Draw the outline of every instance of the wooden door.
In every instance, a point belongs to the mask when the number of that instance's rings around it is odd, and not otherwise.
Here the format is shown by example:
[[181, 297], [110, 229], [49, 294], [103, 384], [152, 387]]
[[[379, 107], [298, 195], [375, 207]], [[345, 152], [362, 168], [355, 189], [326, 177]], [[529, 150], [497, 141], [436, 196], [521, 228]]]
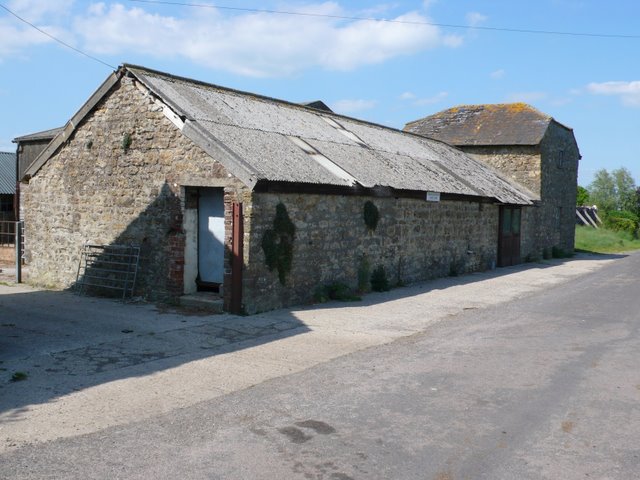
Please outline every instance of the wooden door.
[[502, 267], [514, 265], [520, 263], [520, 238], [521, 216], [521, 208], [516, 206], [509, 206], [505, 205], [500, 207], [499, 224], [498, 259], [498, 266]]

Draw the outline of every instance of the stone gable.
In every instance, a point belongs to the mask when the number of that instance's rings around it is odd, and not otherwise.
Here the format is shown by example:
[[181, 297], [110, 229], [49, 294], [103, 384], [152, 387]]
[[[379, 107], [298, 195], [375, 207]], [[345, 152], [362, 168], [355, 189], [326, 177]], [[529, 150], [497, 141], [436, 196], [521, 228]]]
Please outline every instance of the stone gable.
[[30, 282], [66, 288], [74, 282], [82, 245], [86, 242], [102, 244], [139, 244], [143, 248], [138, 280], [138, 293], [153, 298], [181, 294], [184, 250], [183, 214], [184, 208], [184, 183], [190, 179], [202, 185], [212, 182], [217, 186], [224, 185], [234, 196], [243, 190], [242, 185], [230, 177], [223, 166], [186, 138], [163, 114], [160, 107], [134, 85], [134, 80], [124, 77], [80, 124], [71, 137], [24, 187], [24, 208], [26, 252], [30, 268]]

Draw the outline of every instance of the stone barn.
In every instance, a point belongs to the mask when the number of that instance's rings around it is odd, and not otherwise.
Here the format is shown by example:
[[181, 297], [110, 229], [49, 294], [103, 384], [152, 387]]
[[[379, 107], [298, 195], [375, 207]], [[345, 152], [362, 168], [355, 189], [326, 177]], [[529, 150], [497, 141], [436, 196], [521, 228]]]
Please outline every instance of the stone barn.
[[492, 268], [498, 260], [505, 236], [520, 241], [519, 224], [505, 232], [499, 223], [501, 212], [531, 208], [533, 194], [480, 162], [443, 142], [350, 118], [320, 109], [233, 90], [126, 64], [111, 74], [29, 167], [23, 180], [26, 249], [31, 282], [67, 287], [75, 284], [82, 247], [85, 243], [141, 246], [136, 293], [151, 299], [175, 298], [201, 290], [218, 290], [224, 298], [225, 310], [253, 313], [311, 301], [315, 288], [337, 282], [366, 289], [373, 271], [382, 267], [391, 285]]
[[568, 254], [573, 252], [575, 238], [575, 204], [576, 200], [578, 164], [581, 157], [573, 130], [527, 104], [514, 103], [506, 104], [472, 105], [455, 107], [407, 124], [404, 130], [456, 146], [472, 157], [497, 170], [533, 193], [535, 201], [533, 207], [523, 210], [521, 250], [523, 259], [534, 259], [551, 254], [554, 249]]

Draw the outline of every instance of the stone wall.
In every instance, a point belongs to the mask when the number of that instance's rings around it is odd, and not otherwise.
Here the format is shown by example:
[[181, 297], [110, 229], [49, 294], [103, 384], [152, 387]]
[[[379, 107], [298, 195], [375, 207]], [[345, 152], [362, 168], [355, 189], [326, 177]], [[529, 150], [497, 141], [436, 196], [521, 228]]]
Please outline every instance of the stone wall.
[[[368, 270], [367, 278], [377, 265], [384, 265], [391, 285], [409, 283], [432, 278], [488, 269], [495, 265], [497, 252], [498, 207], [494, 205], [463, 201], [444, 201], [437, 203], [407, 198], [373, 198], [358, 196], [253, 193], [251, 204], [245, 206], [245, 235], [250, 236], [250, 248], [245, 251], [244, 293], [243, 302], [248, 314], [289, 305], [309, 303], [316, 287], [336, 282], [343, 282], [354, 288], [358, 286], [358, 276]], [[265, 231], [273, 227], [273, 220], [278, 202], [284, 203], [296, 229], [292, 270], [284, 286], [279, 282], [277, 272], [268, 270], [261, 244]], [[363, 215], [364, 203], [371, 199], [379, 210], [380, 219], [376, 231], [370, 231], [365, 224]]]
[[567, 253], [573, 252], [575, 232], [575, 203], [577, 184], [577, 172], [580, 155], [572, 131], [552, 120], [540, 146], [461, 147], [466, 153], [501, 172], [502, 174], [526, 187], [540, 199], [534, 206], [523, 210], [521, 236], [521, 260], [541, 258], [551, 253], [554, 246]]
[[542, 171], [542, 184], [541, 189], [543, 201], [541, 208], [541, 217], [545, 219], [538, 231], [538, 248], [547, 249], [555, 246], [566, 252], [573, 252], [575, 240], [575, 212], [577, 189], [577, 178], [580, 155], [576, 141], [572, 131], [554, 121], [552, 121], [541, 143]]
[[[136, 294], [155, 299], [183, 294], [185, 235], [183, 228], [184, 184], [224, 186], [230, 200], [241, 193], [243, 187], [230, 179], [223, 167], [181, 134], [178, 128], [167, 119], [152, 99], [135, 86], [132, 79], [123, 78], [83, 121], [68, 141], [23, 188], [23, 200], [27, 257], [31, 282], [59, 287], [70, 286], [75, 280], [81, 248], [85, 242], [104, 244], [140, 244], [142, 251]], [[126, 149], [127, 135], [131, 144]]]
[[541, 191], [542, 167], [540, 161], [540, 151], [538, 147], [534, 146], [464, 146], [459, 148], [474, 158], [492, 167], [508, 178], [525, 187], [535, 194], [539, 196]]

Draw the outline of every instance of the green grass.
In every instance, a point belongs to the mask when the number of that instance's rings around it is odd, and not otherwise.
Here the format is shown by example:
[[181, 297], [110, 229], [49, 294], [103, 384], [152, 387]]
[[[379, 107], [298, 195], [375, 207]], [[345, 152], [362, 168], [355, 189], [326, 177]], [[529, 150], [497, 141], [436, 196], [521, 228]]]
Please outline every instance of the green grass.
[[12, 375], [11, 380], [13, 382], [23, 381], [27, 379], [28, 378], [28, 374], [19, 370]]
[[590, 227], [580, 226], [576, 226], [575, 250], [594, 253], [617, 253], [640, 249], [640, 240], [632, 238], [629, 234], [622, 232], [616, 232], [603, 228], [595, 229]]

